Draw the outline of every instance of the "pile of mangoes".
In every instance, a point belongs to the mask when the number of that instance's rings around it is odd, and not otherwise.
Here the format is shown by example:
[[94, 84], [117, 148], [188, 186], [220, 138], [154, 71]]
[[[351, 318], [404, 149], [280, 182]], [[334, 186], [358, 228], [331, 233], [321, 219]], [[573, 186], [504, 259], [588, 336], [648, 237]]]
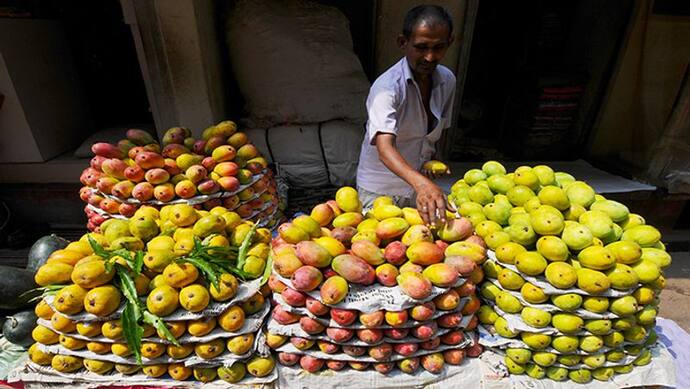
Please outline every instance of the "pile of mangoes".
[[[357, 192], [351, 186], [338, 189], [334, 200], [315, 206], [310, 215], [301, 215], [278, 227], [279, 236], [272, 242], [273, 273], [269, 281], [275, 303], [268, 326], [267, 342], [278, 354], [278, 362], [287, 366], [297, 365], [312, 374], [326, 368], [336, 371], [349, 367], [356, 370], [374, 369], [384, 375], [396, 369], [409, 374], [424, 370], [434, 373], [442, 373], [446, 364], [459, 365], [466, 356], [476, 357], [482, 350], [472, 331], [479, 324], [475, 314], [480, 307], [475, 285], [481, 281], [481, 264], [486, 258], [486, 249], [481, 238], [473, 234], [471, 223], [466, 219], [449, 217], [446, 224], [430, 227], [425, 225], [416, 209], [396, 207], [388, 196], [376, 199], [372, 210], [363, 215]], [[363, 300], [368, 300], [370, 304], [357, 305]]]
[[641, 216], [629, 212], [626, 206], [596, 193], [592, 187], [566, 173], [553, 171], [549, 166], [523, 166], [510, 173], [499, 163], [490, 160], [480, 168], [467, 171], [462, 179], [453, 185], [450, 197], [460, 213], [471, 221], [490, 249], [489, 258], [482, 266], [486, 279], [479, 290], [485, 304], [480, 309], [478, 318], [498, 336], [515, 340], [505, 351], [505, 364], [512, 374], [527, 374], [535, 378], [547, 377], [559, 381], [568, 379], [582, 383], [594, 379], [607, 381], [615, 374], [629, 373], [634, 366], [648, 364], [652, 358], [650, 348], [657, 342], [654, 329], [660, 291], [665, 285], [663, 270], [671, 261], [657, 229], [647, 224]]
[[89, 219], [88, 228], [95, 232], [104, 220], [113, 217], [130, 218], [142, 204], [161, 206], [172, 203], [188, 203], [207, 210], [220, 206], [234, 210], [245, 219], [271, 221], [275, 220], [279, 201], [274, 180], [267, 163], [254, 145], [249, 142], [246, 133], [238, 132], [235, 122], [223, 121], [203, 131], [202, 139], [194, 139], [188, 129], [180, 127], [170, 128], [165, 134], [160, 145], [147, 131], [131, 129], [126, 132], [126, 138], [115, 144], [101, 142], [92, 145], [92, 151], [95, 155], [80, 176], [80, 181], [84, 186], [80, 191], [80, 198], [87, 203], [85, 211]]
[[[32, 334], [36, 342], [29, 350], [30, 360], [39, 365], [48, 366], [61, 373], [73, 373], [83, 368], [95, 374], [109, 374], [115, 371], [125, 374], [142, 374], [154, 378], [167, 376], [176, 380], [193, 379], [207, 383], [218, 378], [230, 382], [271, 377], [275, 360], [267, 353], [259, 354], [260, 330], [270, 306], [263, 296], [270, 290], [261, 284], [269, 255], [271, 234], [267, 228], [256, 228], [251, 221], [243, 221], [237, 213], [222, 207], [215, 207], [209, 211], [197, 210], [187, 204], [165, 205], [159, 210], [149, 206], [141, 206], [129, 220], [108, 219], [101, 226], [101, 233], [91, 233], [53, 253], [35, 274], [35, 283], [49, 290], [36, 307], [38, 323]], [[131, 275], [132, 283], [145, 315], [154, 315], [161, 319], [177, 345], [159, 328], [144, 323], [140, 349], [141, 363], [136, 360], [126, 338], [129, 326], [124, 322], [127, 292], [120, 270]], [[210, 259], [200, 255], [201, 251], [237, 268], [237, 273], [217, 271], [217, 283], [211, 282], [207, 267]], [[124, 257], [140, 259], [141, 271], [135, 272], [135, 266]], [[244, 253], [239, 256], [219, 255], [227, 251]]]

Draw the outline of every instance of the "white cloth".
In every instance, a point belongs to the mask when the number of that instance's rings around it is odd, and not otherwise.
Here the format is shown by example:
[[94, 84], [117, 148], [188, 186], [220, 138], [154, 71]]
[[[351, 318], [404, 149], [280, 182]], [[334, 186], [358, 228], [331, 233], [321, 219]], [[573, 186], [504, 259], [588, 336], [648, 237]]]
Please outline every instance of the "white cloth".
[[377, 149], [373, 142], [377, 133], [390, 133], [396, 136], [396, 146], [403, 157], [414, 169], [419, 170], [424, 162], [430, 160], [435, 151], [435, 143], [439, 140], [443, 130], [450, 126], [456, 82], [456, 78], [448, 68], [438, 65], [432, 76], [432, 89], [430, 103], [430, 109], [436, 120], [434, 129], [427, 133], [427, 115], [422, 102], [420, 91], [405, 57], [387, 70], [376, 80], [370, 89], [366, 104], [368, 116], [365, 135], [362, 145], [357, 176], [357, 185], [371, 192], [410, 197], [414, 191], [407, 183], [392, 172], [380, 161]]

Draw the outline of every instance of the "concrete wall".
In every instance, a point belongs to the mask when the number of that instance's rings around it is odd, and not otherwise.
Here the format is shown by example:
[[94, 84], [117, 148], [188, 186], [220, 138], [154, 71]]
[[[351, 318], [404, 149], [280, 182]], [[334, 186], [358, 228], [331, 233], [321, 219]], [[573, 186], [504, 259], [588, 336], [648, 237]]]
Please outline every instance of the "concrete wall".
[[397, 37], [402, 31], [403, 20], [407, 11], [415, 6], [423, 4], [435, 4], [445, 7], [453, 18], [455, 41], [448, 51], [442, 63], [456, 73], [461, 44], [460, 36], [464, 25], [465, 8], [467, 4], [467, 0], [441, 0], [431, 1], [409, 0], [380, 0], [375, 25], [376, 23], [375, 61], [376, 75], [380, 74], [403, 57], [402, 53], [396, 42]]

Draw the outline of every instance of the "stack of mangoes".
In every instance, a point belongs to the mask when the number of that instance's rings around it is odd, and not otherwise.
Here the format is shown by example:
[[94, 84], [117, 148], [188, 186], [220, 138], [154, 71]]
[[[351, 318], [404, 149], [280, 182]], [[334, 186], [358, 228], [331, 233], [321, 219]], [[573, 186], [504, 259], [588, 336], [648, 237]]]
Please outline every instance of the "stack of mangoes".
[[188, 129], [180, 127], [170, 128], [165, 134], [160, 145], [147, 131], [131, 129], [126, 132], [126, 139], [120, 140], [117, 144], [97, 143], [91, 147], [95, 155], [79, 179], [84, 186], [80, 191], [80, 198], [87, 203], [85, 211], [89, 219], [88, 228], [95, 232], [103, 221], [111, 217], [130, 218], [142, 204], [161, 206], [172, 202], [193, 204], [208, 210], [220, 205], [234, 210], [245, 219], [270, 221], [274, 219], [279, 203], [274, 179], [265, 160], [243, 132], [238, 132], [236, 124], [231, 121], [223, 121], [203, 131], [202, 139], [194, 139]]
[[[289, 366], [298, 365], [306, 371], [314, 373], [322, 369], [341, 370], [348, 366], [356, 371], [372, 368], [385, 375], [396, 368], [410, 375], [421, 369], [440, 374], [446, 364], [460, 364], [465, 356], [477, 356], [482, 350], [471, 332], [479, 324], [475, 313], [480, 308], [475, 285], [482, 281], [481, 263], [486, 259], [486, 249], [481, 238], [473, 234], [471, 223], [466, 219], [449, 218], [446, 224], [430, 227], [424, 224], [414, 208], [399, 209], [388, 196], [376, 199], [372, 210], [363, 215], [357, 191], [350, 187], [343, 187], [337, 191], [335, 199], [314, 207], [310, 215], [301, 215], [278, 227], [279, 236], [272, 242], [273, 273], [268, 283], [274, 293], [274, 306], [268, 326], [267, 342], [278, 354], [279, 363]], [[369, 300], [369, 305], [356, 305], [361, 299]]]
[[[154, 378], [167, 376], [176, 380], [193, 379], [204, 382], [220, 379], [231, 382], [272, 377], [274, 359], [269, 355], [259, 355], [258, 350], [260, 329], [270, 307], [264, 296], [270, 290], [261, 284], [268, 258], [271, 233], [267, 228], [257, 228], [234, 212], [219, 206], [208, 211], [197, 210], [186, 204], [166, 205], [160, 210], [147, 206], [140, 207], [129, 220], [108, 219], [101, 226], [102, 233], [90, 233], [51, 254], [35, 275], [35, 283], [49, 290], [35, 308], [39, 319], [33, 334], [36, 343], [29, 348], [30, 360], [35, 364], [48, 366], [61, 373], [72, 373], [84, 368], [96, 374], [109, 374], [116, 371], [125, 374], [142, 374]], [[157, 316], [180, 345], [175, 345], [160, 328], [144, 323], [140, 350], [142, 364], [138, 363], [127, 343], [127, 324], [122, 321], [127, 294], [121, 272], [123, 268], [131, 277], [144, 314]], [[218, 283], [212, 283], [207, 269], [198, 266], [209, 266], [198, 253], [205, 249], [206, 253], [237, 268], [237, 275], [221, 271], [213, 273]], [[139, 273], [124, 257], [128, 255], [142, 259], [143, 267]], [[242, 251], [243, 265], [239, 265], [239, 258], [214, 253], [236, 250]]]
[[482, 266], [486, 279], [479, 289], [485, 304], [479, 310], [480, 321], [501, 337], [514, 339], [513, 346], [505, 350], [505, 363], [512, 374], [527, 374], [532, 377], [587, 382], [593, 379], [607, 381], [615, 374], [629, 373], [635, 366], [649, 364], [656, 337], [654, 329], [658, 306], [658, 296], [665, 283], [663, 269], [670, 265], [671, 259], [662, 242], [660, 232], [624, 205], [596, 193], [592, 187], [566, 173], [553, 171], [549, 166], [523, 166], [510, 173], [499, 163], [490, 160], [480, 168], [467, 171], [462, 179], [453, 185], [450, 197], [462, 215], [469, 218], [490, 249], [489, 258]]

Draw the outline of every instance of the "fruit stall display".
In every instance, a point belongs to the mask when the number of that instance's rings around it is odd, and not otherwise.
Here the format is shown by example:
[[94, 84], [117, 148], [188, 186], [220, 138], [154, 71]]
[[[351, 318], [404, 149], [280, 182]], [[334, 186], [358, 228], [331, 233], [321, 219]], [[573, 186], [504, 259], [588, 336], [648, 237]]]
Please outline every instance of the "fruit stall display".
[[361, 204], [355, 189], [345, 186], [337, 191], [335, 199], [315, 206], [309, 215], [301, 215], [278, 227], [279, 236], [272, 241], [273, 272], [268, 282], [273, 292], [273, 308], [267, 326], [267, 344], [277, 352], [278, 363], [312, 373], [327, 369], [338, 371], [348, 367], [357, 371], [372, 369], [384, 375], [396, 370], [411, 374], [427, 371], [436, 374], [444, 372], [446, 364], [459, 365], [466, 356], [477, 357], [482, 350], [473, 331], [479, 323], [476, 314], [480, 304], [474, 286], [482, 280], [481, 264], [487, 256], [483, 240], [475, 235], [470, 220], [449, 218], [446, 224], [428, 228], [414, 208], [397, 208], [387, 196], [376, 199], [373, 209], [363, 216]]
[[32, 334], [35, 343], [29, 349], [31, 371], [54, 376], [59, 375], [95, 382], [106, 379], [121, 381], [154, 379], [211, 381], [220, 380], [235, 383], [267, 383], [275, 379], [274, 360], [264, 342], [260, 329], [271, 307], [263, 295], [269, 292], [264, 282], [268, 279], [271, 232], [223, 207], [215, 207], [209, 211], [198, 210], [187, 204], [164, 205], [160, 210], [142, 205], [127, 221], [111, 217], [100, 225], [100, 233], [90, 233], [60, 249], [54, 250], [38, 268], [34, 278], [42, 293], [35, 309], [38, 320]]
[[276, 190], [276, 182], [268, 165], [255, 146], [249, 142], [246, 134], [237, 130], [235, 123], [231, 121], [223, 121], [203, 131], [201, 140], [191, 137], [191, 132], [187, 128], [175, 127], [167, 130], [160, 145], [147, 131], [131, 129], [126, 132], [126, 137], [115, 144], [101, 142], [92, 145], [92, 151], [95, 155], [79, 179], [84, 186], [80, 191], [80, 198], [87, 203], [84, 210], [89, 220], [87, 226], [92, 231], [97, 231], [102, 222], [110, 218], [128, 219], [143, 204], [159, 207], [169, 204], [184, 203], [208, 210], [220, 206], [230, 209], [246, 220], [260, 220], [263, 225], [274, 227], [282, 217]]
[[593, 379], [607, 381], [615, 374], [623, 374], [650, 362], [657, 339], [654, 329], [658, 306], [658, 296], [665, 283], [663, 269], [670, 264], [671, 258], [664, 248], [659, 231], [622, 204], [595, 193], [592, 187], [566, 173], [555, 172], [547, 166], [521, 167], [509, 174], [500, 163], [489, 161], [480, 168], [467, 171], [463, 179], [453, 185], [450, 200], [456, 205], [459, 213], [470, 220], [489, 248], [488, 259], [482, 266], [486, 278], [479, 289], [484, 303], [478, 313], [481, 323], [487, 326], [509, 372], [560, 381], [569, 379], [581, 384]]

